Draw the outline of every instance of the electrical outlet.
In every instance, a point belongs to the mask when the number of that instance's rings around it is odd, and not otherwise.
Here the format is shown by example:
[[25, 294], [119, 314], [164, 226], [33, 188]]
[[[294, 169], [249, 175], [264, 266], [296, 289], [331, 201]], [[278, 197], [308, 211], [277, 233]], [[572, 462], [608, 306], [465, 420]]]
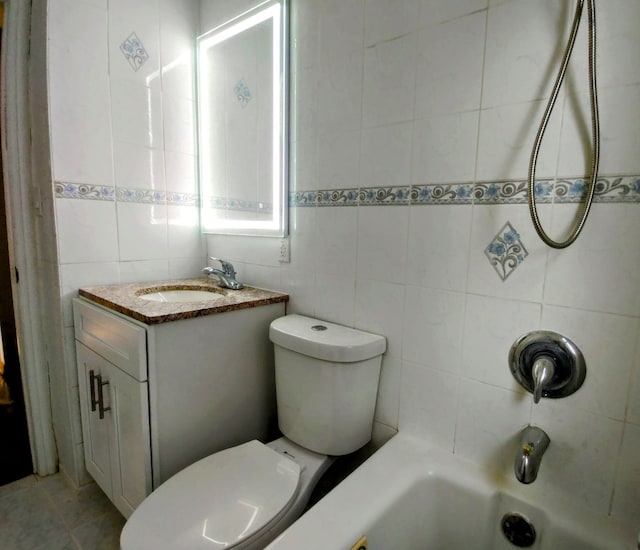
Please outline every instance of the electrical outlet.
[[279, 263], [290, 263], [290, 255], [289, 238], [282, 238], [280, 241], [280, 250]]

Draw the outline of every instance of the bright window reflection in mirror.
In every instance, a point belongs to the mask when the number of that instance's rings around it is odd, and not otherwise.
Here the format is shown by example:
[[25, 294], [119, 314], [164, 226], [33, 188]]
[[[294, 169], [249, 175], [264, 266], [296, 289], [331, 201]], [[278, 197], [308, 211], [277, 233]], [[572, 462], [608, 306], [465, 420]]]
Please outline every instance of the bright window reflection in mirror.
[[198, 37], [197, 42], [199, 175], [201, 207], [201, 224], [204, 232], [244, 235], [284, 236], [287, 229], [287, 96], [286, 60], [287, 56], [287, 17], [286, 0], [269, 0]]

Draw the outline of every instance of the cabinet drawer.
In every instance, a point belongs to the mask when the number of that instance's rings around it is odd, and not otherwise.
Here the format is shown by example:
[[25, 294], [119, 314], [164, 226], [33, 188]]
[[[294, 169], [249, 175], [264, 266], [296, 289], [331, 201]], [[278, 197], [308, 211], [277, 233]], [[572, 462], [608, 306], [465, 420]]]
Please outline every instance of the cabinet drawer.
[[147, 381], [146, 329], [127, 321], [99, 307], [78, 299], [73, 300], [75, 332], [76, 339], [139, 381]]

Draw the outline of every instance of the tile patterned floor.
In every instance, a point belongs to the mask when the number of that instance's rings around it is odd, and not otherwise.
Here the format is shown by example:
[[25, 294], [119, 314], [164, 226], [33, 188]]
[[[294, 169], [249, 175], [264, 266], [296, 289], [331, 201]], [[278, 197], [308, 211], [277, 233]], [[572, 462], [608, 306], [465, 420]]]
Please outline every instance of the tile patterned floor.
[[9, 550], [119, 550], [119, 534], [126, 521], [94, 483], [77, 491], [72, 490], [60, 474], [42, 478], [30, 476], [0, 487], [0, 549]]

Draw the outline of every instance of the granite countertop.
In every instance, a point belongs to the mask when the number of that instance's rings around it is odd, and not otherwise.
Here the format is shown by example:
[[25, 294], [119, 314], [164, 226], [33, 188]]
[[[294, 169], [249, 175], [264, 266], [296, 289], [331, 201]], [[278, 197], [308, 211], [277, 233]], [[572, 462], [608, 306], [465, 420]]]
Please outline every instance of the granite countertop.
[[[173, 280], [101, 286], [84, 287], [79, 289], [79, 295], [98, 304], [149, 325], [255, 307], [288, 301], [289, 296], [282, 293], [245, 286], [242, 290], [232, 290], [219, 287], [217, 280], [206, 277], [191, 279]], [[214, 291], [222, 297], [212, 301], [176, 302], [161, 302], [145, 300], [139, 296], [162, 290], [197, 290]]]

